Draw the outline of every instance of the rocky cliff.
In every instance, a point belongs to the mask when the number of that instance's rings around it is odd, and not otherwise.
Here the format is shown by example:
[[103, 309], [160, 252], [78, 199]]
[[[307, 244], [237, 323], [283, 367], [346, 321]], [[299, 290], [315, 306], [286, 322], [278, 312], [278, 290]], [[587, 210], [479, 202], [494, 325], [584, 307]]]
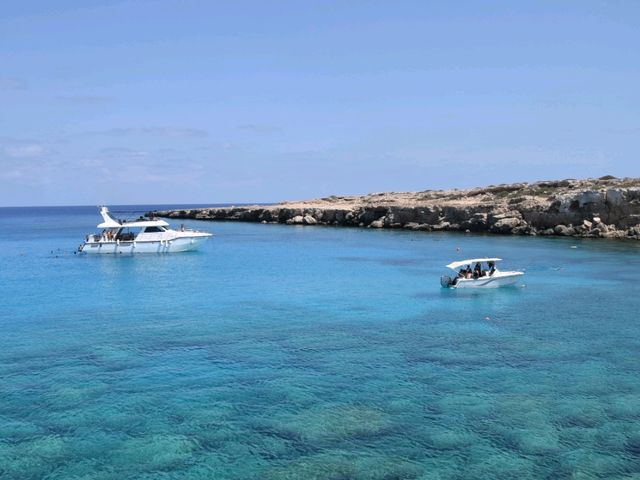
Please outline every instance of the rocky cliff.
[[332, 225], [377, 228], [399, 228], [428, 231], [453, 231], [486, 232], [501, 234], [546, 235], [640, 239], [640, 178], [617, 178], [608, 176], [597, 179], [549, 181], [490, 186], [465, 190], [429, 190], [420, 192], [378, 193], [361, 196], [333, 196], [309, 201], [287, 202], [275, 205], [191, 209], [153, 212], [158, 216], [183, 219], [224, 220], [301, 225]]

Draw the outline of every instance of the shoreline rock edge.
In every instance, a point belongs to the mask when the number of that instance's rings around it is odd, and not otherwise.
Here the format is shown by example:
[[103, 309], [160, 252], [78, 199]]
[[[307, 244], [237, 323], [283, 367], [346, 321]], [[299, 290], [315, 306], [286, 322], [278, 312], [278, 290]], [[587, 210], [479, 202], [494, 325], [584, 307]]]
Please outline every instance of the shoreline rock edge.
[[430, 190], [419, 192], [401, 192], [377, 193], [359, 196], [332, 196], [314, 200], [287, 202], [271, 205], [255, 205], [169, 210], [148, 212], [153, 215], [176, 219], [192, 219], [218, 221], [235, 221], [316, 226], [344, 226], [370, 228], [396, 228], [420, 231], [442, 231], [485, 232], [499, 234], [568, 236], [592, 238], [624, 238], [640, 240], [640, 178], [617, 178], [608, 176], [597, 179], [547, 181], [499, 185], [463, 190]]

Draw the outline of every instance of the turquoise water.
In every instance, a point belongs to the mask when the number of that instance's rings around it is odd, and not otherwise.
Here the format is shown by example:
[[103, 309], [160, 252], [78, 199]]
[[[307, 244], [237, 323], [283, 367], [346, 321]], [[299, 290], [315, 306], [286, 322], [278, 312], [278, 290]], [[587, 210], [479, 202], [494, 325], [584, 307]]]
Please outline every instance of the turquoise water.
[[[73, 255], [73, 250], [99, 220], [95, 208], [0, 210], [0, 477], [10, 479], [381, 479], [627, 478], [640, 475], [640, 243], [471, 235], [229, 223], [188, 223], [217, 235], [197, 253], [103, 258]], [[441, 266], [455, 259], [479, 255], [503, 256], [506, 267], [526, 269], [523, 287], [478, 292], [441, 290]]]

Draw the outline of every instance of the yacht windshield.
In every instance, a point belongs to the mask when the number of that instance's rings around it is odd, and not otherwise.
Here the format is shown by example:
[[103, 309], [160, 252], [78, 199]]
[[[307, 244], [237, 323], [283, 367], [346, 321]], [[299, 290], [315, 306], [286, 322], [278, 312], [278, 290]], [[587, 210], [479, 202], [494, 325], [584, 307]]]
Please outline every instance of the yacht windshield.
[[118, 233], [116, 237], [117, 240], [124, 241], [133, 241], [135, 237], [135, 234], [128, 229], [121, 229]]

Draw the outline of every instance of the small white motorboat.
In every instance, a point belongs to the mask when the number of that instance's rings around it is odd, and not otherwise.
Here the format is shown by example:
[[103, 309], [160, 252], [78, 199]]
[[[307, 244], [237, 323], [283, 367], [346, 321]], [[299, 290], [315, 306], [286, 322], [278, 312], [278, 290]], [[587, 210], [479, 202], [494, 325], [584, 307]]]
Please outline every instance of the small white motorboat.
[[170, 229], [168, 222], [155, 218], [141, 218], [135, 221], [122, 221], [114, 219], [110, 214], [108, 208], [103, 206], [100, 211], [103, 221], [97, 227], [104, 230], [99, 234], [88, 235], [79, 248], [80, 252], [92, 254], [157, 253], [183, 252], [195, 250], [212, 235], [208, 233], [184, 228], [177, 230]]
[[498, 270], [496, 265], [502, 259], [498, 258], [476, 258], [453, 262], [445, 266], [457, 272], [456, 277], [446, 276], [441, 276], [441, 283], [442, 287], [451, 288], [494, 288], [515, 285], [520, 277], [524, 275], [524, 272], [518, 271], [506, 271]]

